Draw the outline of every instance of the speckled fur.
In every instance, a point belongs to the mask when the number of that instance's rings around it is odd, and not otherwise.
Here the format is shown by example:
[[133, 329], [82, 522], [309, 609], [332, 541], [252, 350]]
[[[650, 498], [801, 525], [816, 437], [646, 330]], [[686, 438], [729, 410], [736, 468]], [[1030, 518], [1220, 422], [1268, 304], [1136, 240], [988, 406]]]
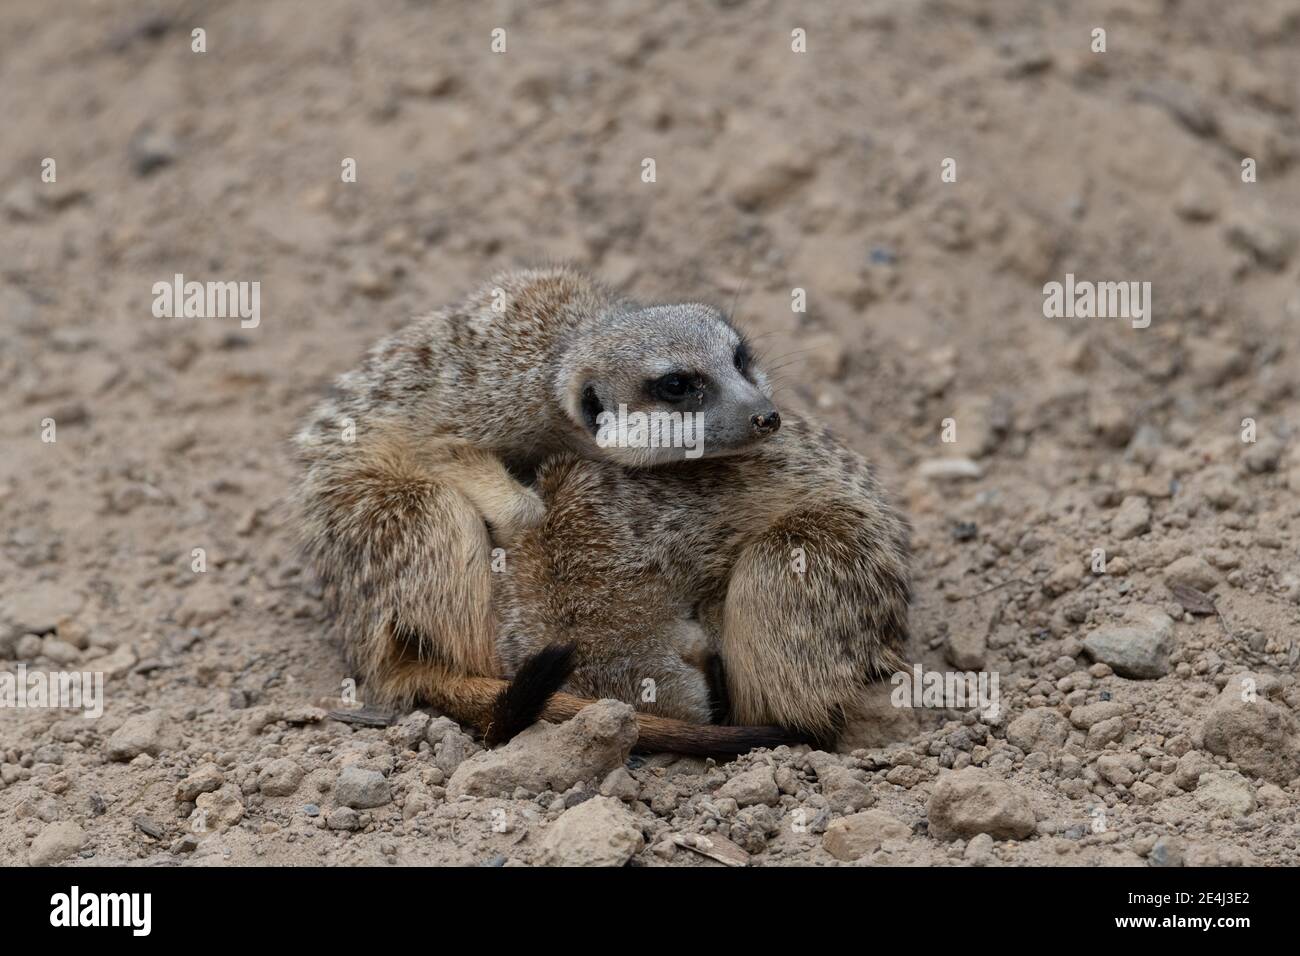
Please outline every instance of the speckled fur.
[[[709, 719], [706, 655], [714, 648], [722, 654], [734, 724], [777, 724], [832, 740], [844, 714], [852, 711], [868, 683], [897, 669], [907, 632], [909, 590], [906, 525], [888, 505], [866, 462], [820, 427], [788, 415], [780, 433], [743, 455], [648, 470], [563, 458], [545, 466], [537, 484], [549, 510], [543, 525], [520, 538], [496, 594], [502, 626], [498, 652], [507, 673], [551, 641], [575, 641], [581, 663], [567, 689], [578, 695], [620, 698], [650, 712], [694, 722]], [[642, 701], [645, 679], [654, 680], [655, 702]], [[796, 572], [795, 548], [804, 552], [804, 573]]]
[[348, 655], [361, 680], [365, 700], [384, 707], [408, 707], [424, 701], [467, 718], [484, 712], [500, 686], [491, 598], [491, 552], [542, 519], [541, 500], [507, 471], [507, 461], [527, 468], [549, 453], [579, 446], [572, 436], [578, 429], [554, 398], [554, 360], [581, 325], [618, 300], [570, 269], [548, 269], [499, 275], [460, 304], [417, 319], [373, 347], [359, 367], [343, 375], [295, 438], [302, 475], [296, 498], [302, 544], [321, 580]]
[[[570, 689], [588, 696], [630, 696], [649, 667], [662, 660], [656, 707], [640, 700], [642, 732], [679, 733], [652, 714], [707, 720], [701, 666], [713, 648], [724, 655], [735, 721], [824, 730], [852, 690], [885, 667], [905, 632], [906, 578], [902, 531], [861, 460], [818, 430], [799, 425], [757, 445], [743, 430], [749, 411], [771, 401], [761, 369], [732, 370], [729, 356], [742, 338], [716, 310], [694, 304], [644, 308], [620, 299], [576, 271], [560, 267], [500, 274], [460, 304], [418, 319], [376, 345], [358, 368], [344, 375], [295, 438], [301, 478], [296, 494], [303, 546], [323, 585], [367, 703], [398, 708], [425, 702], [480, 726], [522, 651], [578, 631], [585, 655]], [[606, 408], [623, 401], [652, 409], [639, 391], [647, 378], [684, 362], [719, 370], [718, 400], [707, 406], [711, 457], [693, 461], [665, 459], [672, 452], [597, 448], [580, 406], [584, 388], [595, 388]], [[545, 711], [552, 720], [573, 715], [584, 699], [557, 693]], [[792, 581], [787, 552], [798, 545], [808, 550], [808, 573]], [[537, 485], [549, 497], [550, 517], [538, 492], [515, 478], [533, 474], [550, 457]], [[588, 535], [584, 510], [597, 508], [609, 534]], [[489, 570], [497, 546], [507, 551], [506, 575]]]

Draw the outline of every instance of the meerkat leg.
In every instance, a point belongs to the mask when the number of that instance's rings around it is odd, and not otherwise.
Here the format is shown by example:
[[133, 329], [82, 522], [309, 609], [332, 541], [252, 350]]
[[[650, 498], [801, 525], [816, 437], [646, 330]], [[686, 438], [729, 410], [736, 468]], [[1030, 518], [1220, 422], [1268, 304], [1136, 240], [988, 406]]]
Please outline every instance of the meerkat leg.
[[408, 706], [419, 700], [455, 712], [453, 679], [496, 676], [495, 621], [491, 603], [491, 542], [478, 508], [456, 487], [434, 475], [404, 441], [392, 435], [371, 437], [363, 450], [357, 446], [328, 448], [309, 472], [301, 492], [307, 545], [329, 596], [339, 612], [338, 623], [352, 661], [362, 679], [364, 698], [383, 706]]
[[858, 703], [867, 684], [901, 666], [898, 653], [906, 634], [907, 581], [904, 561], [861, 513], [848, 508], [823, 507], [786, 514], [744, 549], [733, 570], [726, 596], [720, 640], [733, 719], [739, 723], [768, 723], [795, 728], [827, 741], [837, 737], [844, 714]]

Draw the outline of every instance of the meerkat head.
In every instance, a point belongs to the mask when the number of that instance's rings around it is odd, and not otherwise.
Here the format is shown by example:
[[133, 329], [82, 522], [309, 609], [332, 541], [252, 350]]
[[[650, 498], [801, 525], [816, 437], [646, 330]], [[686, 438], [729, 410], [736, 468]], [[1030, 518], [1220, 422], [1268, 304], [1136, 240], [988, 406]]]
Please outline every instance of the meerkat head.
[[584, 330], [571, 345], [562, 361], [556, 387], [583, 450], [635, 467], [739, 452], [775, 434], [781, 419], [771, 400], [771, 388], [744, 338], [717, 309], [697, 303], [618, 309]]

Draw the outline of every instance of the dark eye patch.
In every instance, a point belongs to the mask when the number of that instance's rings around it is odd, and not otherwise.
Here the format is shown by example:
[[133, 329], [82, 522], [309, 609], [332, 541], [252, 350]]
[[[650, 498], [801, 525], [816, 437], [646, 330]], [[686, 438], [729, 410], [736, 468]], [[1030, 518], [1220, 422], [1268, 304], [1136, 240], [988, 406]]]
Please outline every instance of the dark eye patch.
[[680, 402], [695, 390], [697, 377], [685, 372], [674, 372], [662, 376], [648, 383], [648, 390], [656, 399], [667, 402]]
[[596, 393], [595, 388], [589, 385], [583, 391], [581, 397], [581, 411], [583, 419], [589, 430], [594, 433], [597, 429], [597, 418], [604, 411], [604, 407]]
[[748, 374], [750, 368], [753, 360], [752, 353], [747, 343], [742, 340], [736, 347], [733, 358], [734, 364], [736, 369], [743, 374]]

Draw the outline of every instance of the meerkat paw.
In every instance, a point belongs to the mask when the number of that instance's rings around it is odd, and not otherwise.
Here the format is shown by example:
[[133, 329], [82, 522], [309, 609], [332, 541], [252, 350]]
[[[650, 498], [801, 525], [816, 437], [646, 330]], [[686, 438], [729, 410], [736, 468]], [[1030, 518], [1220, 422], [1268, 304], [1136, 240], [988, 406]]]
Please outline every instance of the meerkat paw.
[[512, 477], [500, 460], [489, 452], [469, 446], [454, 446], [445, 451], [445, 459], [438, 463], [439, 473], [469, 499], [489, 525], [495, 542], [506, 547], [528, 530], [542, 524], [547, 510], [539, 494]]
[[515, 526], [521, 530], [527, 530], [541, 525], [546, 517], [546, 507], [541, 497], [531, 489], [524, 489], [516, 505], [517, 515]]
[[531, 489], [521, 487], [513, 493], [513, 499], [508, 506], [499, 509], [493, 525], [495, 536], [504, 544], [510, 544], [527, 531], [541, 525], [546, 516], [546, 507], [540, 496]]

